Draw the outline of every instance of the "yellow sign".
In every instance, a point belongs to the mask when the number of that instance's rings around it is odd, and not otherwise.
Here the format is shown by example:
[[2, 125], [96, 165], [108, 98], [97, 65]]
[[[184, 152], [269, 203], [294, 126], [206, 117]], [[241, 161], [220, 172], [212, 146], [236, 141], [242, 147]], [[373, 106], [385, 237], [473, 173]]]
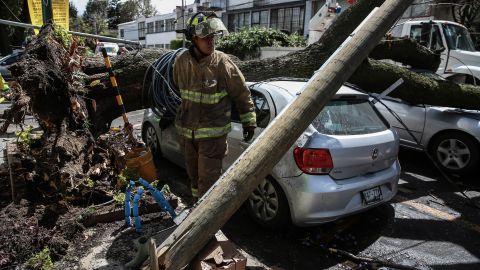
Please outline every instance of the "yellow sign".
[[[28, 6], [31, 22], [32, 25], [41, 26], [43, 25], [42, 8], [42, 0], [28, 0]], [[35, 28], [35, 34], [38, 34], [39, 30]]]
[[[69, 31], [69, 0], [50, 0], [52, 3], [53, 19], [54, 23], [59, 25], [63, 27]], [[30, 15], [31, 23], [34, 25], [40, 26], [43, 25], [42, 6], [42, 0], [28, 0], [28, 6]], [[35, 33], [38, 34], [38, 30], [35, 30]]]
[[56, 24], [61, 26], [67, 30], [69, 30], [69, 1], [67, 0], [52, 0], [53, 19]]

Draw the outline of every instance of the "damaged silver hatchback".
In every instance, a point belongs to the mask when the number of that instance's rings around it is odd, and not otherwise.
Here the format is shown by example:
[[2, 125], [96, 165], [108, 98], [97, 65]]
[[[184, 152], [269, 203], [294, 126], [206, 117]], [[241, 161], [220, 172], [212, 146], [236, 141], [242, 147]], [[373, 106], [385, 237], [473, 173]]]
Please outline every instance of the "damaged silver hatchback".
[[[245, 204], [251, 217], [261, 225], [272, 228], [281, 227], [290, 222], [298, 226], [309, 226], [327, 222], [372, 208], [393, 198], [397, 191], [397, 186], [401, 169], [397, 157], [399, 146], [399, 140], [395, 132], [390, 131], [388, 123], [369, 101], [368, 95], [344, 84], [340, 89], [278, 163], [271, 172], [252, 193]], [[248, 84], [256, 107], [257, 123], [256, 137], [295, 99], [306, 82], [300, 81], [279, 80]], [[145, 110], [142, 133], [145, 143], [168, 159], [184, 168], [184, 161], [180, 148], [179, 138], [173, 126], [160, 130], [159, 119], [149, 110]], [[224, 161], [224, 169], [228, 168], [250, 144], [243, 141], [242, 127], [237, 114], [232, 109], [232, 130], [228, 135], [228, 153]]]

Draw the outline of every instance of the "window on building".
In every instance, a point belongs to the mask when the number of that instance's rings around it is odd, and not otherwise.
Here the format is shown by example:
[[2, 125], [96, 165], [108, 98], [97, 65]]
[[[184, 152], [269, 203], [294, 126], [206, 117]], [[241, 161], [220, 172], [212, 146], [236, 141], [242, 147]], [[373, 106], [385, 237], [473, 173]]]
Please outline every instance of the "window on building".
[[120, 37], [123, 38], [124, 38], [124, 29], [120, 29]]
[[151, 34], [154, 33], [154, 22], [151, 22], [147, 23], [147, 34]]
[[227, 25], [227, 27], [228, 31], [233, 32], [235, 31], [236, 25], [235, 18], [235, 14], [228, 14]]
[[169, 49], [170, 49], [170, 44], [164, 44], [164, 48]]
[[260, 26], [266, 28], [270, 27], [269, 26], [268, 15], [269, 12], [266, 10], [260, 12]]
[[139, 23], [138, 24], [138, 34], [139, 40], [144, 40], [145, 38], [145, 22], [141, 22]]
[[244, 14], [242, 13], [238, 13], [240, 14], [236, 14], [238, 18], [237, 21], [238, 19], [238, 28], [240, 28], [244, 27], [245, 23], [244, 22]]
[[[303, 7], [292, 7], [290, 8], [272, 9], [270, 13], [270, 28], [287, 31], [290, 33], [298, 33], [303, 34], [304, 9]], [[264, 15], [265, 14], [261, 13], [262, 19], [261, 25], [265, 25], [265, 22], [263, 22]]]
[[[228, 20], [226, 25], [227, 25], [228, 30], [233, 32], [238, 30], [244, 27], [250, 27], [250, 12], [241, 12], [243, 13], [228, 14]], [[222, 16], [223, 20], [226, 18]]]
[[155, 31], [156, 33], [163, 32], [163, 20], [158, 20], [160, 21], [155, 21]]
[[244, 26], [246, 27], [250, 27], [251, 23], [251, 14], [250, 12], [246, 12], [245, 14], [244, 12]]
[[175, 29], [175, 19], [167, 19], [165, 23], [165, 31], [167, 32], [174, 31]]
[[260, 25], [260, 13], [259, 11], [256, 11], [252, 12], [251, 24], [253, 26], [251, 27], [258, 26]]

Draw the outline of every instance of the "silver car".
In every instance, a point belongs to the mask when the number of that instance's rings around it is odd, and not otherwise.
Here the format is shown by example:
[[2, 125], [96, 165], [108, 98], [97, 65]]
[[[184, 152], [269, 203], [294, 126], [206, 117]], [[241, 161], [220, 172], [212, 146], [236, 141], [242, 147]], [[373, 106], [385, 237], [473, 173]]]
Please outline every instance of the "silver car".
[[[478, 170], [479, 162], [480, 136], [480, 111], [463, 110], [454, 108], [443, 107], [424, 105], [416, 105], [410, 104], [400, 99], [390, 97], [386, 97], [381, 100], [385, 105], [398, 115], [401, 121], [405, 124], [406, 128], [389, 112], [385, 106], [380, 103], [374, 104], [397, 132], [400, 138], [401, 145], [407, 147], [419, 150], [427, 150], [436, 162], [439, 165], [446, 171], [455, 174], [462, 175], [466, 175]], [[412, 135], [409, 134], [409, 129]]]
[[8, 68], [19, 60], [23, 54], [23, 50], [17, 50], [13, 52], [13, 53], [2, 58], [0, 58], [0, 73], [5, 80], [6, 81], [11, 81], [12, 77], [11, 73]]
[[[399, 143], [396, 133], [390, 130], [388, 124], [370, 102], [367, 95], [347, 86], [342, 86], [334, 97], [277, 164], [271, 172], [252, 193], [245, 204], [252, 218], [263, 226], [273, 228], [282, 226], [290, 222], [299, 226], [309, 226], [327, 222], [374, 207], [393, 198], [397, 191], [397, 186], [401, 169], [397, 158]], [[305, 82], [284, 80], [248, 84], [256, 107], [257, 121], [256, 137], [295, 99]], [[150, 109], [145, 111], [142, 133], [145, 143], [158, 151], [166, 158], [183, 167], [184, 162], [180, 149], [179, 138], [172, 125], [162, 131], [159, 127], [158, 120]], [[228, 135], [228, 153], [224, 161], [224, 169], [228, 168], [250, 144], [243, 141], [242, 127], [238, 115], [232, 109], [232, 130]]]

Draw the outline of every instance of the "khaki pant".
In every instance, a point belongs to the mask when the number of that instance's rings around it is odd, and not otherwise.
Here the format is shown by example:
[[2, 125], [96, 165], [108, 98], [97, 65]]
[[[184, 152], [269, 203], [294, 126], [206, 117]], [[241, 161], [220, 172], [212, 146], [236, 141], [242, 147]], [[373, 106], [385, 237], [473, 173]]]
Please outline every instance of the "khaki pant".
[[222, 173], [222, 161], [226, 154], [227, 148], [226, 135], [221, 137], [198, 141], [184, 138], [184, 154], [187, 172], [191, 182], [192, 194], [195, 197], [202, 197], [208, 190], [218, 179]]

